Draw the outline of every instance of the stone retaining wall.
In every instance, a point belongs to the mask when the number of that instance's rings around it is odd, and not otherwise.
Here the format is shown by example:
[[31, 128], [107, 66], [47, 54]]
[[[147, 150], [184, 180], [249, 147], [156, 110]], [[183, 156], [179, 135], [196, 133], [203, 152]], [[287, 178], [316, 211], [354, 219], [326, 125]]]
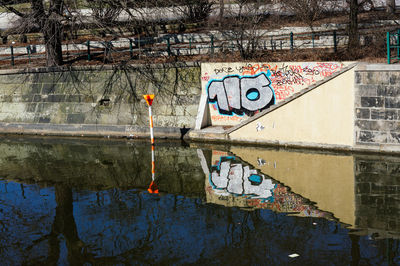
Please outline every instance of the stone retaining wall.
[[400, 67], [392, 65], [366, 65], [358, 67], [355, 76], [355, 139], [356, 145], [365, 147], [370, 146], [390, 147], [390, 149], [400, 150]]
[[0, 73], [0, 131], [6, 132], [64, 134], [95, 134], [134, 135], [147, 132], [148, 124], [148, 109], [142, 95], [152, 93], [156, 95], [153, 106], [154, 124], [157, 133], [157, 129], [165, 128], [165, 133], [171, 132], [180, 136], [179, 128], [189, 128], [194, 127], [200, 96], [200, 68], [194, 65], [157, 65], [137, 67], [133, 66], [115, 68], [111, 67], [66, 69], [62, 70], [36, 69], [29, 71], [9, 71]]

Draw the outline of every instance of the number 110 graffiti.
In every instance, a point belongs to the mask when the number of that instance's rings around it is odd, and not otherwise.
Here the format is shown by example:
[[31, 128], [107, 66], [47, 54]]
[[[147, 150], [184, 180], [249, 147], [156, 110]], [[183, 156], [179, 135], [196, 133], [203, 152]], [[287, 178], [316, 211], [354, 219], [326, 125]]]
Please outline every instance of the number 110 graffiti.
[[275, 103], [275, 97], [273, 89], [270, 86], [271, 82], [265, 73], [262, 73], [254, 76], [247, 76], [241, 77], [237, 75], [230, 75], [225, 77], [221, 80], [211, 80], [207, 87], [208, 99], [210, 103], [217, 103], [218, 107], [219, 113], [225, 115], [231, 115], [234, 113], [238, 115], [244, 115], [242, 114], [253, 115], [255, 112], [264, 110]]

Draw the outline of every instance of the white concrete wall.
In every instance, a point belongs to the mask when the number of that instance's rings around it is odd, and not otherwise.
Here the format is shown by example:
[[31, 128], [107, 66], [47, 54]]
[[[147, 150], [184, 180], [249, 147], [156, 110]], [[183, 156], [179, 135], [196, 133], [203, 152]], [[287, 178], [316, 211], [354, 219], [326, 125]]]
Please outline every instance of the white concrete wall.
[[342, 146], [348, 148], [354, 146], [354, 70], [351, 69], [326, 83], [284, 105], [277, 108], [235, 130], [229, 134], [229, 138], [233, 141], [256, 142], [267, 143], [309, 145], [329, 145]]

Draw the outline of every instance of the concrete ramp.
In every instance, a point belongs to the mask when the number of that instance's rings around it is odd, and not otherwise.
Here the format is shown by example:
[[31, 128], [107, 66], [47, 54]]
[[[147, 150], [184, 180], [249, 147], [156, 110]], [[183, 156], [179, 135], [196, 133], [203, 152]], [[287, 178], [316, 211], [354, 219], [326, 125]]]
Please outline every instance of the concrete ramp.
[[189, 136], [193, 139], [205, 139], [210, 140], [249, 143], [272, 144], [281, 145], [323, 147], [345, 149], [352, 148], [354, 140], [354, 68], [357, 64], [350, 64], [339, 71], [313, 84], [308, 87], [263, 111], [262, 111], [232, 127], [218, 128], [210, 127], [199, 130], [192, 131]]
[[320, 81], [310, 86], [306, 89], [296, 94], [260, 113], [225, 131], [226, 139], [236, 142], [258, 143], [303, 146], [316, 146], [338, 148], [352, 148], [354, 141], [354, 68], [357, 64], [352, 64]]

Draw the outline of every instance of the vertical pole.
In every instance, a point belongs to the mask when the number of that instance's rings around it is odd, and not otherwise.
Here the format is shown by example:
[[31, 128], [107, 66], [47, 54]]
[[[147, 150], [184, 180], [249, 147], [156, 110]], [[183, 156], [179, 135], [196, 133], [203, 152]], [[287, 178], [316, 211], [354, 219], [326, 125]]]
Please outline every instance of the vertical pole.
[[131, 38], [129, 41], [130, 56], [131, 60], [133, 57], [133, 42]]
[[400, 59], [399, 57], [400, 55], [400, 29], [398, 29], [397, 32], [397, 58], [395, 59]]
[[293, 36], [293, 32], [290, 32], [290, 46], [291, 52], [293, 52], [294, 44]]
[[215, 36], [211, 35], [211, 41], [210, 39], [211, 43], [211, 55], [215, 54], [214, 53], [214, 37]]
[[28, 61], [30, 65], [31, 62], [31, 49], [29, 45], [26, 47], [26, 48], [28, 56]]
[[273, 41], [273, 37], [271, 36], [270, 40], [271, 50], [273, 51], [274, 50]]
[[14, 50], [12, 45], [10, 46], [11, 52], [11, 64], [13, 67], [15, 63], [14, 60]]
[[149, 116], [150, 126], [150, 130], [151, 144], [154, 145], [154, 139], [153, 124], [152, 109], [150, 104], [149, 106]]
[[146, 95], [143, 95], [144, 99], [145, 99], [147, 104], [149, 108], [149, 112], [150, 130], [151, 143], [152, 155], [152, 181], [148, 189], [148, 192], [151, 193], [158, 193], [158, 190], [157, 185], [155, 182], [155, 154], [154, 156], [155, 151], [154, 140], [153, 125], [153, 121], [151, 105], [152, 105], [154, 97], [154, 94], [150, 94]]
[[141, 46], [140, 33], [138, 36], [138, 46], [139, 52], [138, 57], [140, 60], [141, 54]]
[[192, 42], [193, 34], [192, 36], [191, 34], [189, 41], [189, 53], [191, 56]]
[[335, 29], [333, 32], [333, 38], [334, 52], [335, 54], [337, 51], [337, 35]]
[[90, 61], [91, 61], [90, 46], [90, 40], [87, 40], [87, 60]]
[[170, 43], [170, 39], [168, 36], [167, 41], [167, 50], [168, 56], [171, 56], [171, 50]]
[[387, 32], [387, 42], [386, 40], [387, 44], [386, 42], [387, 46], [387, 63], [390, 64], [391, 62], [391, 58], [390, 51], [391, 53], [390, 44], [390, 32]]
[[315, 46], [315, 36], [313, 32], [312, 34], [312, 47], [314, 50]]

